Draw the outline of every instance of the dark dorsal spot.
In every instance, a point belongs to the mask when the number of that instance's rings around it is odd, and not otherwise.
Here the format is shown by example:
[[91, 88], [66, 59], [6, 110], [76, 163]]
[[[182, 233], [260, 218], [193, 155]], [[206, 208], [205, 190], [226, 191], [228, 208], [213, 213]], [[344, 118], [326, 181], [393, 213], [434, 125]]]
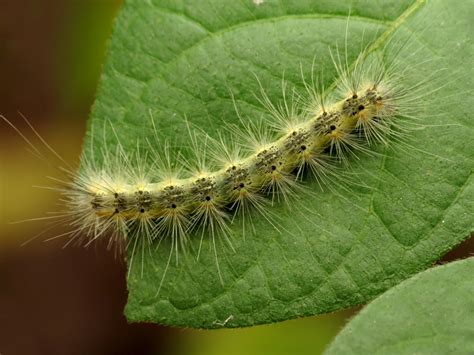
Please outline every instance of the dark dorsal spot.
[[99, 196], [95, 196], [91, 202], [90, 202], [93, 208], [94, 209], [98, 209], [102, 207], [103, 199]]
[[138, 194], [142, 195], [140, 194], [143, 194], [143, 192], [144, 191], [140, 190], [139, 189]]
[[293, 136], [296, 136], [297, 134], [296, 130], [295, 132], [294, 130], [292, 133]]
[[330, 130], [333, 131], [337, 128], [336, 127], [335, 125], [330, 125]]
[[353, 99], [357, 99], [358, 97], [358, 95], [357, 94], [353, 94], [352, 97]]
[[327, 116], [327, 112], [325, 110], [322, 114], [323, 118], [325, 116]]
[[236, 166], [235, 165], [231, 167], [232, 170], [236, 170]]
[[305, 151], [307, 149], [306, 145], [301, 145], [301, 147], [300, 147], [302, 151]]
[[119, 194], [118, 193], [114, 193], [114, 197], [117, 198], [119, 197]]
[[278, 168], [274, 165], [272, 165], [271, 168], [272, 171], [274, 171]]
[[243, 182], [239, 184], [240, 189], [241, 188], [245, 187], [245, 184]]
[[384, 98], [382, 96], [378, 96], [376, 99], [378, 101], [380, 101]]
[[119, 210], [117, 207], [114, 212], [116, 214], [120, 213], [119, 212]]
[[361, 111], [365, 109], [365, 106], [363, 105], [359, 105], [358, 108], [359, 111]]
[[210, 201], [211, 199], [211, 197], [210, 196], [206, 196], [205, 199], [206, 201]]
[[178, 207], [177, 206], [176, 204], [172, 204], [171, 207], [172, 208], [174, 209]]
[[140, 210], [141, 213], [144, 213], [145, 211], [144, 207], [143, 209], [142, 207]]

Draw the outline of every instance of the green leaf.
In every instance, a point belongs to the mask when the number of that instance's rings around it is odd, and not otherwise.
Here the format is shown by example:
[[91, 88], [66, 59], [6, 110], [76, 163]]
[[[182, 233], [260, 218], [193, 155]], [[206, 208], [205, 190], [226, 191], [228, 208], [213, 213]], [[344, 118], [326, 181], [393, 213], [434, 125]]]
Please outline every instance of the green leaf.
[[352, 319], [335, 339], [325, 353], [327, 355], [338, 354], [471, 354], [474, 350], [474, 285], [472, 278], [474, 267], [474, 257], [468, 259], [433, 268], [418, 274], [389, 290], [371, 303]]
[[[254, 218], [254, 229], [247, 228], [245, 240], [239, 223], [233, 224], [235, 253], [219, 242], [216, 250], [225, 285], [219, 282], [211, 240], [205, 237], [199, 261], [192, 255], [171, 263], [160, 295], [156, 295], [168, 258], [169, 246], [165, 240], [158, 250], [144, 254], [143, 269], [140, 261], [135, 262], [128, 278], [129, 298], [125, 312], [129, 321], [148, 321], [187, 327], [241, 327], [327, 312], [363, 303], [429, 265], [465, 238], [473, 230], [474, 188], [472, 174], [474, 146], [471, 99], [464, 99], [472, 83], [470, 30], [472, 3], [405, 1], [266, 1], [205, 0], [199, 1], [127, 0], [117, 20], [92, 115], [86, 143], [86, 155], [100, 156], [103, 150], [114, 151], [118, 138], [127, 151], [134, 152], [138, 140], [148, 139], [159, 147], [165, 139], [186, 146], [186, 120], [215, 137], [225, 122], [239, 124], [232, 100], [232, 93], [242, 114], [250, 119], [268, 114], [254, 95], [259, 92], [256, 75], [274, 102], [280, 101], [282, 76], [297, 88], [302, 89], [301, 67], [306, 78], [310, 78], [313, 61], [316, 74], [324, 71], [324, 87], [329, 88], [337, 79], [328, 48], [334, 53], [343, 48], [346, 35], [347, 13], [351, 12], [348, 31], [347, 58], [351, 64], [364, 46], [383, 47], [391, 38], [410, 39], [418, 50], [401, 52], [400, 59], [407, 67], [420, 62], [414, 81], [435, 74], [436, 81], [446, 84], [439, 90], [439, 83], [428, 88], [427, 107], [432, 110], [427, 117], [430, 127], [412, 132], [415, 149], [380, 150], [379, 157], [362, 157], [354, 163], [353, 171], [369, 189], [351, 185], [346, 191], [335, 184], [331, 190], [320, 191], [316, 183], [308, 183], [315, 196], [298, 196], [299, 208], [288, 209], [280, 205], [270, 208], [286, 231], [279, 233], [262, 218]], [[161, 143], [155, 141], [150, 116], [154, 118]], [[197, 237], [191, 244], [198, 250], [199, 241]]]

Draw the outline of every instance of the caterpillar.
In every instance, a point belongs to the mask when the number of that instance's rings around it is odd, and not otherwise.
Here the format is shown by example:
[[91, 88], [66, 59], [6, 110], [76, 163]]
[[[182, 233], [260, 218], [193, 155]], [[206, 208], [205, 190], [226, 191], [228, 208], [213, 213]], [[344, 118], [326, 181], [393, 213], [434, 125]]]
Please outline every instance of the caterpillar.
[[[335, 169], [349, 165], [349, 158], [360, 153], [376, 154], [369, 149], [377, 144], [387, 144], [393, 138], [402, 139], [407, 128], [406, 119], [418, 108], [411, 96], [419, 97], [415, 88], [405, 88], [399, 84], [403, 71], [394, 62], [388, 65], [379, 54], [369, 57], [368, 51], [362, 51], [351, 68], [336, 54], [332, 57], [340, 79], [334, 98], [317, 91], [315, 83], [305, 83], [306, 93], [300, 95], [291, 90], [291, 99], [286, 99], [288, 89], [283, 81], [284, 102], [274, 105], [261, 86], [261, 102], [271, 114], [271, 122], [242, 121], [243, 131], [231, 126], [231, 138], [213, 139], [204, 133], [195, 133], [191, 127], [189, 135], [195, 154], [193, 163], [173, 157], [168, 143], [160, 153], [150, 146], [152, 163], [138, 151], [134, 154], [128, 154], [119, 142], [116, 152], [103, 152], [102, 160], [109, 162], [101, 167], [94, 160], [82, 157], [83, 168], [72, 176], [72, 181], [61, 191], [66, 209], [66, 223], [73, 227], [67, 234], [71, 242], [76, 239], [88, 244], [107, 234], [112, 245], [126, 244], [128, 249], [146, 248], [158, 245], [164, 240], [171, 241], [167, 266], [173, 253], [178, 263], [178, 254], [186, 252], [189, 238], [212, 238], [218, 272], [222, 283], [217, 254], [216, 239], [224, 239], [232, 249], [230, 224], [241, 216], [243, 229], [253, 213], [257, 213], [276, 229], [282, 228], [268, 210], [275, 203], [290, 203], [291, 196], [303, 192], [302, 181], [307, 172], [324, 186], [336, 183]], [[172, 160], [178, 160], [178, 166], [173, 166]]]
[[[70, 180], [60, 188], [65, 209], [56, 217], [72, 228], [59, 236], [88, 245], [106, 235], [112, 247], [134, 249], [138, 245], [150, 247], [164, 240], [171, 240], [168, 264], [174, 252], [177, 261], [180, 252], [186, 252], [189, 238], [210, 235], [215, 246], [215, 238], [221, 237], [232, 247], [229, 225], [240, 215], [244, 221], [256, 212], [278, 229], [267, 207], [277, 202], [288, 203], [292, 193], [302, 192], [302, 179], [307, 171], [324, 186], [336, 181], [335, 169], [349, 165], [349, 157], [358, 153], [375, 154], [369, 149], [377, 144], [387, 145], [392, 138], [402, 139], [408, 128], [406, 119], [417, 110], [420, 96], [415, 87], [406, 88], [401, 85], [403, 73], [395, 61], [387, 64], [380, 53], [369, 58], [370, 51], [363, 50], [351, 67], [337, 54], [330, 53], [340, 80], [333, 97], [326, 96], [323, 91], [318, 91], [313, 77], [311, 83], [304, 82], [306, 94], [291, 93], [292, 98], [287, 100], [287, 89], [284, 80], [282, 86], [284, 102], [274, 105], [261, 85], [261, 101], [273, 118], [268, 122], [245, 121], [235, 109], [245, 129], [230, 128], [231, 138], [213, 139], [204, 133], [200, 134], [189, 128], [189, 136], [195, 155], [193, 164], [181, 159], [179, 167], [173, 166], [170, 147], [168, 143], [160, 153], [150, 145], [152, 163], [137, 150], [134, 155], [127, 153], [119, 142], [116, 152], [104, 151], [100, 160], [108, 162], [101, 166], [85, 155], [82, 159], [82, 168], [77, 172], [67, 170]], [[43, 139], [43, 144], [61, 159]], [[205, 143], [199, 148], [199, 139]], [[220, 275], [217, 254], [216, 263]]]

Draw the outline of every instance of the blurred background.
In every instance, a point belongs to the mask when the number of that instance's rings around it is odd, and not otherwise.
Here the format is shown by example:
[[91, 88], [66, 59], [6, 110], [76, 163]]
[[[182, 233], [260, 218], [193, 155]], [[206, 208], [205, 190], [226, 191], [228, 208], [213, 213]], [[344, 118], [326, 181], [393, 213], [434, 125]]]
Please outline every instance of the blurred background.
[[[243, 354], [319, 354], [353, 314], [354, 310], [245, 329], [212, 331], [169, 328], [151, 324], [128, 324], [122, 313], [127, 297], [125, 277], [127, 266], [102, 244], [90, 248], [74, 247], [63, 248], [65, 240], [42, 241], [58, 232], [47, 231], [25, 245], [20, 245], [46, 229], [44, 222], [28, 222], [13, 224], [9, 222], [44, 216], [47, 212], [56, 210], [57, 193], [33, 186], [52, 186], [47, 176], [58, 176], [58, 162], [51, 153], [46, 161], [35, 156], [20, 137], [4, 121], [0, 123], [0, 355], [59, 354], [182, 354], [186, 355]], [[0, 112], [30, 137], [34, 137], [19, 113], [24, 114], [41, 134], [67, 162], [77, 166], [87, 119], [99, 77], [109, 34], [122, 0], [0, 0]], [[445, 257], [443, 261], [458, 258], [474, 252], [472, 238]]]

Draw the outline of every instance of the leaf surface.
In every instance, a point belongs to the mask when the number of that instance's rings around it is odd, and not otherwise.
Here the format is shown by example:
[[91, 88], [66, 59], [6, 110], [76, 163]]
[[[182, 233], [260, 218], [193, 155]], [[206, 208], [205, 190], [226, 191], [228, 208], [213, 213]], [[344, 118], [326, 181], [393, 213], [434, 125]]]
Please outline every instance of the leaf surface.
[[346, 325], [324, 354], [403, 354], [471, 354], [474, 350], [474, 287], [473, 279], [474, 258], [471, 258], [427, 270], [418, 274], [389, 290], [371, 303]]
[[[235, 253], [218, 242], [217, 252], [225, 285], [219, 282], [211, 240], [205, 237], [199, 261], [190, 256], [170, 265], [161, 293], [156, 295], [168, 258], [169, 246], [166, 241], [134, 264], [128, 279], [129, 298], [125, 313], [130, 321], [148, 321], [178, 326], [210, 328], [247, 326], [328, 312], [364, 303], [409, 276], [425, 268], [465, 238], [473, 230], [474, 190], [472, 173], [474, 148], [471, 100], [463, 100], [472, 85], [472, 71], [468, 64], [473, 54], [470, 36], [472, 3], [405, 1], [301, 1], [296, 2], [213, 0], [193, 1], [127, 0], [117, 19], [92, 114], [85, 147], [86, 155], [100, 157], [103, 150], [114, 151], [118, 139], [128, 153], [136, 150], [137, 142], [148, 140], [158, 147], [166, 140], [179, 147], [187, 144], [187, 121], [215, 138], [226, 123], [239, 124], [232, 98], [243, 116], [251, 121], [268, 114], [254, 95], [259, 92], [257, 77], [274, 103], [282, 99], [281, 82], [283, 76], [296, 89], [302, 89], [301, 69], [308, 79], [314, 66], [316, 75], [323, 72], [323, 85], [329, 90], [338, 78], [328, 51], [341, 52], [346, 38], [347, 13], [351, 12], [348, 29], [347, 58], [351, 64], [364, 46], [382, 47], [394, 38], [409, 39], [418, 50], [402, 49], [399, 55], [404, 66], [418, 65], [413, 82], [436, 73], [438, 84], [426, 88], [430, 93], [426, 100], [428, 126], [412, 133], [413, 149], [379, 149], [380, 156], [355, 158], [352, 172], [368, 189], [353, 185], [346, 189], [335, 185], [321, 192], [316, 182], [306, 184], [315, 194], [296, 196], [296, 207], [289, 209], [279, 205], [270, 208], [284, 230], [278, 232], [262, 218], [254, 218], [254, 228], [247, 228], [244, 239], [240, 222], [233, 225]], [[159, 142], [154, 135], [150, 115], [154, 119]], [[199, 237], [191, 242], [195, 250], [199, 248]]]

